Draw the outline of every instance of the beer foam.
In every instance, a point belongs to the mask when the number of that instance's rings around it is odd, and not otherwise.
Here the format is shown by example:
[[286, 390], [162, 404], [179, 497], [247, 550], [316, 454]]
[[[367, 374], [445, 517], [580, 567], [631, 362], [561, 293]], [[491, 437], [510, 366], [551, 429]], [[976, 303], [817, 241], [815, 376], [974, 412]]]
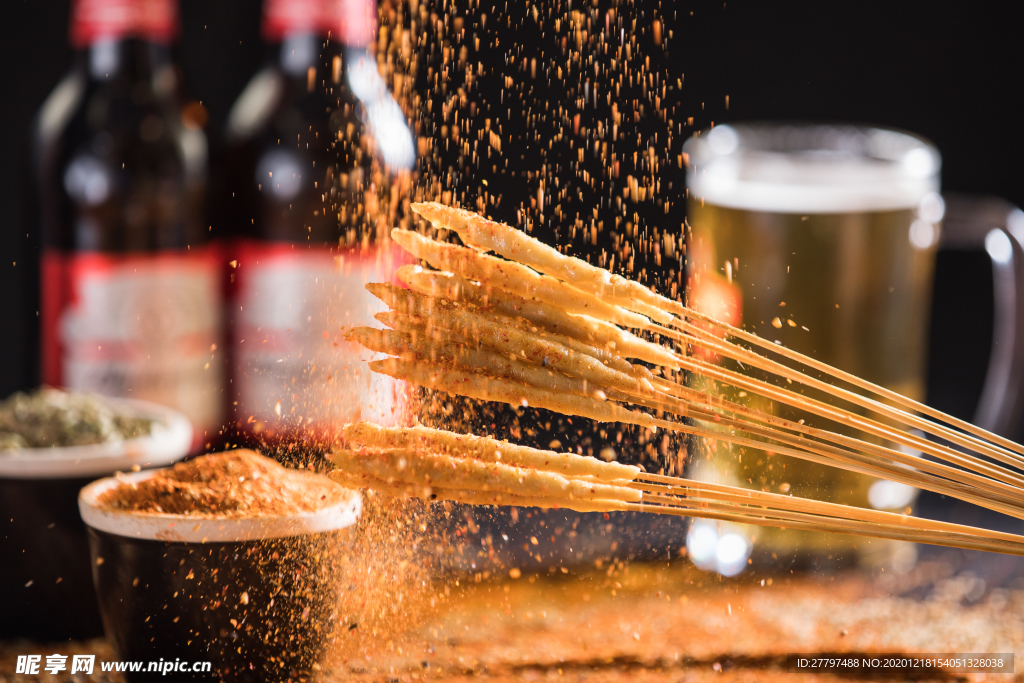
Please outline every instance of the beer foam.
[[786, 213], [834, 213], [894, 210], [916, 208], [924, 198], [938, 191], [941, 160], [936, 150], [921, 139], [896, 131], [852, 127], [751, 125], [717, 126], [702, 136], [690, 139], [684, 147], [688, 155], [687, 185], [691, 196], [709, 203], [729, 208]]

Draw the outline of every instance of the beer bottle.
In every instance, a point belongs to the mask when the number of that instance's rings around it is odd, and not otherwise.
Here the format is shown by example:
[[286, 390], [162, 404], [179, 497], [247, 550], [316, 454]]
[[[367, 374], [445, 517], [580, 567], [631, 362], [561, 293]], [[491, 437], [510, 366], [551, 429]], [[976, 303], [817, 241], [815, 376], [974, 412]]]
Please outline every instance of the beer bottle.
[[75, 0], [72, 5], [70, 39], [77, 52], [75, 65], [46, 100], [38, 116], [34, 134], [36, 176], [42, 233], [41, 278], [41, 373], [44, 384], [156, 402], [182, 410], [193, 422], [197, 447], [217, 434], [223, 417], [222, 306], [220, 261], [208, 243], [210, 234], [202, 218], [207, 166], [205, 111], [199, 102], [183, 103], [180, 71], [172, 57], [171, 44], [179, 29], [177, 0]]
[[[397, 251], [386, 246], [391, 223], [379, 220], [378, 195], [389, 174], [412, 166], [412, 149], [409, 128], [376, 72], [376, 61], [366, 52], [375, 24], [375, 7], [360, 0], [266, 0], [262, 32], [269, 51], [267, 65], [251, 79], [229, 114], [226, 136], [228, 146], [224, 202], [235, 237], [229, 264], [232, 416], [240, 440], [251, 445], [278, 447], [300, 440], [305, 446], [330, 440], [338, 425], [358, 418], [393, 421], [399, 400], [396, 382], [368, 371], [365, 352], [344, 339], [344, 332], [353, 325], [370, 324], [381, 305], [363, 289], [366, 282], [386, 280], [398, 265]], [[390, 103], [392, 134], [387, 141], [371, 141], [371, 109], [382, 102]], [[397, 142], [408, 140], [406, 155], [393, 156], [382, 178], [379, 158]], [[352, 87], [352, 74], [370, 75], [380, 87], [368, 95]]]

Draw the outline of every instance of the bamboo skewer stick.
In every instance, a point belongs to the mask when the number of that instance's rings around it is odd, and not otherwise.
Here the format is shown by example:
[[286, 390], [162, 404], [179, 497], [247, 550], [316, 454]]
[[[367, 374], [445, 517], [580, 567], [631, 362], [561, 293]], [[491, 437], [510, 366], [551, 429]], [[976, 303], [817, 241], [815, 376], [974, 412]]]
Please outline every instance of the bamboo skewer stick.
[[750, 506], [761, 506], [847, 519], [940, 532], [954, 532], [984, 537], [1005, 542], [1018, 542], [1022, 538], [1012, 534], [919, 518], [889, 512], [858, 508], [826, 502], [705, 482], [696, 483], [684, 479], [644, 473], [637, 475], [631, 486], [665, 496], [691, 496], [691, 491], [697, 496], [708, 496], [720, 501], [740, 503]]
[[944, 480], [914, 470], [879, 465], [867, 457], [855, 453], [820, 449], [801, 449], [759, 441], [727, 432], [668, 423], [657, 425], [680, 432], [731, 443], [739, 446], [765, 450], [847, 470], [853, 472], [882, 478], [950, 496], [1024, 520], [1024, 509], [1019, 495], [1010, 496], [997, 494], [980, 495], [970, 486], [957, 481]]
[[[1024, 447], [834, 368], [703, 315], [635, 283], [545, 246], [519, 231], [466, 212], [432, 204], [413, 206], [436, 224], [457, 231], [469, 248], [441, 243], [408, 231], [395, 231], [394, 238], [416, 256], [452, 274], [407, 267], [399, 275], [413, 291], [382, 285], [368, 287], [394, 310], [377, 317], [394, 330], [354, 329], [350, 337], [393, 357], [369, 364], [373, 370], [429, 388], [476, 399], [670, 431], [793, 457], [930, 490], [1024, 519]], [[1024, 537], [818, 501], [642, 473], [627, 486], [643, 494], [641, 502], [617, 501], [612, 508], [909, 540], [1024, 555]], [[836, 426], [808, 425], [691, 388], [677, 379], [680, 370], [825, 419]], [[441, 496], [481, 504], [518, 500], [558, 502], [549, 492], [520, 492], [507, 482], [499, 501], [491, 492], [473, 493], [447, 478]], [[381, 479], [387, 467], [373, 475], [393, 494], [431, 496], [429, 482]], [[659, 338], [737, 362], [741, 371], [726, 368], [659, 343]], [[628, 363], [616, 350], [620, 345], [627, 356], [651, 363], [654, 369]], [[656, 335], [653, 342], [631, 334], [629, 326]], [[347, 467], [363, 467], [355, 455], [339, 456]], [[747, 375], [752, 370], [769, 374], [771, 382]], [[823, 398], [806, 396], [795, 389], [811, 389]], [[805, 369], [815, 370], [832, 381], [809, 376]], [[338, 477], [353, 482], [360, 478], [346, 472]], [[590, 510], [600, 503], [572, 503]], [[797, 386], [790, 388], [772, 383], [780, 379]], [[912, 430], [945, 440], [939, 444]], [[770, 354], [801, 366], [793, 368]], [[507, 260], [481, 252], [492, 250]]]
[[792, 520], [785, 520], [767, 515], [759, 516], [732, 512], [714, 511], [696, 508], [682, 508], [667, 506], [654, 506], [642, 503], [628, 503], [623, 506], [626, 511], [666, 514], [683, 517], [693, 517], [760, 526], [775, 527], [831, 533], [840, 533], [903, 541], [924, 543], [1022, 556], [1024, 552], [1024, 547], [1018, 546], [1010, 547], [983, 541], [946, 539], [927, 537], [913, 533], [906, 533], [882, 528], [854, 530], [838, 527], [826, 522], [804, 522]]
[[[518, 363], [512, 364], [502, 357], [467, 348], [461, 352], [465, 357], [456, 354], [449, 345], [432, 343], [429, 339], [421, 338], [418, 343], [420, 356], [434, 362], [447, 357], [459, 367], [466, 359], [474, 363], [483, 363], [480, 367], [488, 374], [499, 374], [540, 387], [545, 384], [556, 391], [568, 391], [582, 395], [590, 395], [584, 388], [560, 387], [560, 383], [570, 381], [571, 378], [545, 371], [539, 367]], [[857, 441], [851, 437], [845, 437], [777, 418], [773, 421], [783, 426], [817, 436], [822, 436], [847, 447], [855, 446], [860, 442], [862, 448], [871, 450], [877, 454], [893, 457], [903, 464], [917, 464], [906, 460], [910, 457], [898, 452]], [[693, 409], [685, 410], [685, 404], [652, 401], [628, 396], [618, 396], [616, 391], [605, 388], [611, 398], [631, 401], [639, 404], [671, 411], [679, 414], [714, 419], [714, 415], [699, 412]], [[409, 348], [418, 345], [411, 340], [404, 343], [408, 346], [381, 346], [368, 341], [365, 336], [381, 333], [365, 328], [359, 328], [353, 331], [363, 344], [377, 351], [385, 351], [400, 356]], [[945, 475], [957, 480], [960, 471], [922, 460], [924, 467], [933, 474]], [[975, 478], [974, 484], [987, 485], [985, 479]], [[538, 370], [532, 374], [524, 372], [534, 367]], [[775, 435], [761, 431], [762, 436], [771, 437]], [[746, 427], [732, 421], [733, 426]], [[730, 405], [735, 411], [742, 407]], [[833, 456], [840, 453], [832, 451]]]
[[769, 341], [749, 332], [734, 327], [688, 308], [670, 299], [665, 298], [665, 307], [678, 315], [712, 325], [722, 330], [728, 335], [782, 356], [886, 399], [916, 412], [952, 426], [971, 434], [981, 440], [989, 441], [1005, 449], [1024, 456], [1024, 446], [975, 425], [942, 412], [890, 390], [816, 360], [805, 355]]
[[[595, 294], [627, 309], [643, 314], [643, 310], [668, 311], [684, 318], [710, 324], [728, 335], [768, 350], [928, 416], [995, 443], [1008, 450], [1024, 455], [1024, 447], [971, 424], [948, 415], [887, 389], [717, 320], [652, 291], [636, 282], [628, 280], [580, 259], [568, 256], [515, 229], [461, 209], [454, 209], [435, 203], [421, 203], [413, 206], [415, 211], [437, 225], [458, 232], [466, 244], [485, 250], [491, 250], [505, 257], [572, 284], [575, 288]], [[664, 323], [664, 318], [655, 316]], [[642, 310], [634, 304], [641, 304]]]
[[[923, 431], [970, 449], [979, 451], [1006, 464], [1018, 467], [1024, 466], [1024, 458], [1011, 451], [994, 445], [919, 417], [819, 380], [738, 346], [724, 342], [698, 327], [686, 324], [687, 331], [693, 333], [688, 337], [683, 336], [686, 342], [693, 343], [730, 358], [784, 378], [819, 390], [900, 422], [904, 422]], [[916, 441], [928, 443], [921, 438]], [[784, 348], [773, 344], [774, 348]]]
[[[789, 378], [796, 378], [824, 391], [828, 391], [841, 397], [850, 398], [857, 404], [889, 415], [895, 419], [918, 419], [904, 413], [893, 415], [892, 409], [876, 402], [851, 394], [826, 383], [819, 382], [793, 370], [735, 346], [730, 347], [716, 342], [710, 339], [695, 339], [691, 337], [692, 341], [710, 346], [718, 351], [730, 356], [743, 355], [747, 361], [777, 374], [782, 373]], [[908, 434], [886, 429], [881, 435], [902, 444], [957, 463], [965, 467], [975, 468], [980, 467], [987, 468], [987, 465], [976, 461], [964, 460], [960, 455], [951, 449], [941, 447]], [[971, 445], [955, 432], [940, 430], [937, 434], [967, 447]], [[986, 454], [1005, 461], [1009, 454], [989, 449]], [[1024, 479], [1016, 478], [1011, 473], [1003, 472], [993, 476], [1005, 478], [1009, 476], [1014, 483], [1024, 483]], [[806, 398], [794, 394], [796, 403], [788, 403], [806, 408]], [[930, 427], [931, 423], [921, 421], [914, 424], [929, 431], [936, 431]], [[649, 325], [643, 325], [648, 329], [656, 329], [664, 333], [671, 334], [670, 330]], [[693, 333], [699, 334], [703, 331], [682, 322]], [[412, 234], [405, 239], [412, 239]], [[422, 242], [423, 238], [416, 236]], [[451, 265], [446, 260], [445, 265]]]
[[[716, 345], [719, 351], [731, 356], [738, 354], [744, 354], [748, 361], [777, 374], [784, 373], [788, 377], [795, 377], [816, 388], [847, 398], [864, 407], [887, 414], [897, 420], [904, 419], [917, 420], [917, 418], [901, 411], [897, 415], [893, 415], [892, 409], [869, 399], [846, 392], [829, 384], [818, 381], [801, 374], [796, 371], [759, 356], [752, 354], [737, 346], [726, 347], [706, 338], [708, 334], [685, 322], [675, 321], [680, 325], [691, 331], [691, 336], [704, 334], [705, 338], [697, 342], [709, 345]], [[472, 263], [474, 258], [483, 259], [492, 267], [496, 267], [493, 263], [493, 257], [474, 257], [470, 254], [464, 253], [470, 251], [463, 247], [453, 247], [449, 245], [438, 245], [434, 247], [429, 246], [430, 241], [412, 233], [405, 232], [400, 235], [400, 242], [418, 245], [414, 252], [426, 258], [435, 258], [434, 253], [439, 251], [443, 253], [447, 250], [459, 256], [459, 258], [452, 257], [433, 262], [448, 266], [459, 263]], [[889, 430], [889, 435], [898, 442], [939, 457], [956, 462], [962, 466], [969, 467], [979, 467], [978, 461], [968, 461], [961, 459], [959, 455], [951, 449], [942, 449], [922, 439]], [[942, 431], [942, 427], [935, 427], [925, 421], [917, 421], [914, 425], [927, 431], [934, 431], [939, 428], [938, 435], [970, 448], [970, 443], [966, 442], [961, 436], [951, 431]], [[670, 336], [674, 336], [671, 331], [656, 325], [646, 324], [639, 324], [641, 328], [654, 330]], [[1005, 461], [1011, 455], [994, 449], [989, 449], [986, 454]], [[588, 264], [574, 263], [577, 267], [592, 271], [599, 270]], [[504, 286], [508, 286], [507, 280], [517, 272], [513, 269], [511, 273], [503, 273], [504, 281]], [[551, 251], [548, 247], [533, 245], [534, 251], [542, 248]], [[511, 263], [522, 270], [523, 266]], [[1004, 473], [1004, 478], [1013, 474]], [[989, 448], [983, 444], [981, 448]], [[770, 367], [773, 362], [776, 367]], [[1018, 464], [1013, 460], [1011, 464]], [[473, 234], [479, 235], [479, 231]], [[800, 402], [801, 398], [795, 399]]]
[[[636, 282], [614, 275], [583, 260], [565, 255], [514, 228], [488, 220], [471, 212], [434, 203], [414, 204], [413, 209], [435, 224], [458, 232], [467, 244], [483, 250], [492, 250], [515, 263], [527, 266], [556, 279], [567, 283], [570, 288], [595, 295], [623, 308], [639, 313], [643, 310], [668, 311], [685, 319], [694, 320], [713, 326], [728, 335], [780, 355], [932, 418], [946, 423], [1024, 456], [1024, 447], [976, 426], [948, 415], [880, 386], [705, 315], [650, 290]], [[637, 324], [643, 329], [658, 330], [643, 324]], [[677, 319], [669, 321], [673, 326], [682, 323]], [[657, 319], [664, 323], [666, 319], [658, 314]]]
[[[860, 444], [862, 449], [890, 456], [898, 467], [876, 463], [853, 451], [833, 448], [826, 445], [753, 424], [721, 417], [692, 404], [682, 407], [629, 396], [618, 397], [615, 390], [605, 388], [607, 395], [614, 399], [623, 399], [643, 405], [667, 408], [677, 414], [686, 415], [705, 421], [717, 420], [721, 426], [731, 426], [749, 433], [796, 447], [798, 451], [784, 450], [775, 445], [767, 444], [779, 451], [825, 464], [836, 464], [848, 468], [851, 463], [861, 463], [857, 471], [890, 478], [938, 492], [961, 497], [972, 495], [970, 484], [989, 490], [997, 497], [988, 499], [971, 498], [1006, 514], [1021, 516], [1023, 511], [1013, 506], [1013, 487], [1004, 487], [1001, 492], [997, 483], [938, 463], [920, 460], [897, 451], [859, 442], [851, 437], [845, 437], [778, 419], [819, 436], [826, 435], [848, 447]], [[433, 363], [448, 358], [456, 367], [470, 371], [483, 369], [486, 374], [504, 376], [527, 384], [556, 395], [565, 391], [588, 397], [593, 391], [564, 385], [573, 378], [544, 372], [540, 367], [508, 362], [499, 356], [467, 348], [459, 356], [448, 344], [432, 342], [425, 338], [419, 338], [419, 355], [421, 360]], [[404, 357], [407, 350], [418, 345], [411, 340], [389, 347], [366, 339], [366, 335], [380, 335], [380, 331], [358, 328], [350, 334], [373, 350], [384, 351]], [[748, 445], [749, 440], [738, 441], [709, 429], [699, 434]], [[956, 488], [956, 483], [946, 482], [928, 474], [946, 477], [967, 487]], [[920, 465], [925, 474], [904, 469], [909, 465]], [[462, 368], [465, 361], [471, 361], [470, 367]], [[540, 372], [526, 373], [531, 367]], [[475, 369], [471, 362], [481, 363]], [[486, 392], [475, 397], [487, 397]], [[680, 430], [678, 425], [669, 428]]]
[[[451, 371], [414, 361], [393, 358], [386, 361], [373, 361], [370, 365], [374, 370], [421, 385], [476, 399], [502, 402], [519, 407], [538, 407], [569, 415], [577, 415], [600, 421], [614, 421], [648, 427], [665, 429], [728, 442], [741, 446], [769, 450], [778, 453], [873, 476], [877, 476], [962, 499], [1024, 520], [1024, 511], [1020, 506], [1020, 499], [996, 494], [978, 495], [974, 489], [959, 482], [942, 480], [911, 469], [884, 466], [861, 454], [816, 448], [801, 449], [788, 446], [761, 442], [744, 436], [672, 422], [584, 396], [559, 394], [552, 391], [495, 378], [480, 377], [471, 373]], [[782, 434], [771, 437], [782, 439]]]
[[826, 518], [817, 515], [773, 509], [758, 509], [713, 501], [686, 501], [681, 503], [665, 497], [654, 495], [647, 498], [664, 507], [688, 510], [704, 510], [737, 514], [785, 523], [793, 523], [827, 525], [832, 532], [872, 536], [883, 534], [887, 537], [941, 545], [958, 545], [977, 543], [986, 543], [994, 550], [1024, 553], [1024, 546], [1019, 542], [1007, 542], [996, 540], [981, 539], [975, 534], [948, 532], [938, 532], [915, 529], [910, 530], [903, 526], [861, 522], [851, 518]]
[[[799, 433], [827, 441], [848, 448], [860, 449], [885, 458], [906, 455], [904, 452], [860, 440], [853, 437], [822, 429], [757, 410], [721, 398], [709, 396], [703, 392], [680, 385], [669, 383], [655, 378], [655, 388], [663, 389], [675, 396], [683, 398], [691, 404], [703, 405], [712, 410], [720, 410], [742, 416], [744, 419], [757, 422], [777, 428]], [[917, 465], [916, 459], [913, 464]]]
[[340, 449], [329, 457], [341, 468], [330, 475], [341, 484], [352, 487], [370, 487], [386, 495], [453, 501], [471, 504], [556, 507], [585, 511], [631, 511], [704, 517], [729, 521], [906, 540], [1024, 555], [1024, 537], [1016, 535], [837, 504], [641, 472], [638, 468], [567, 453], [563, 454], [522, 447], [484, 437], [469, 436], [425, 428], [383, 428], [366, 422], [346, 426], [342, 432], [351, 447]]
[[[976, 487], [1006, 501], [1019, 500], [1020, 489], [1004, 482], [983, 477], [973, 473], [866, 442], [859, 442], [854, 438], [811, 428], [804, 430], [829, 441], [840, 444], [842, 448], [838, 449], [799, 437], [794, 437], [770, 427], [761, 427], [749, 422], [717, 416], [701, 416], [692, 408], [689, 415], [704, 422], [713, 421], [723, 426], [730, 426], [769, 439], [800, 448], [808, 452], [835, 458], [841, 462], [848, 462], [851, 458], [866, 463], [878, 462], [878, 472], [885, 472], [889, 474], [875, 475], [891, 478], [893, 474], [900, 474], [911, 468], [918, 473], [958, 483], [968, 487]], [[720, 436], [721, 440], [730, 441], [729, 436]], [[771, 449], [770, 441], [761, 447]], [[881, 458], [889, 462], [879, 462], [873, 458]], [[874, 457], [865, 460], [863, 454]], [[932, 488], [924, 483], [925, 488]]]
[[[975, 497], [971, 502], [984, 501], [984, 504], [1001, 502], [1012, 506], [998, 505], [998, 511], [1020, 517], [1024, 508], [1018, 504], [1019, 489], [961, 470], [848, 437], [778, 418], [773, 420], [795, 430], [841, 444], [844, 448], [838, 449], [813, 441], [793, 436], [769, 427], [762, 427], [749, 422], [727, 418], [695, 407], [691, 404], [685, 415], [706, 422], [715, 422], [722, 426], [731, 426], [762, 437], [800, 448], [804, 453], [795, 456], [825, 464], [836, 464], [829, 459], [848, 464], [856, 461], [869, 466], [873, 463], [848, 448], [854, 448], [890, 459], [895, 466], [872, 467], [869, 473], [887, 478], [899, 477], [903, 482], [942, 493], [951, 493], [938, 477], [970, 487], [974, 486], [989, 492], [999, 500]], [[730, 436], [711, 430], [721, 440], [739, 443]], [[922, 475], [911, 478], [906, 467], [913, 467]], [[968, 487], [951, 494], [956, 496], [971, 495]], [[824, 458], [812, 458], [807, 454], [816, 454]], [[760, 448], [771, 447], [771, 443], [764, 443]]]
[[[725, 343], [698, 328], [692, 328], [693, 332], [704, 336], [682, 336], [684, 340], [751, 366], [826, 392], [840, 399], [848, 399], [856, 405], [887, 416], [896, 421], [906, 423], [921, 430], [1016, 467], [1024, 467], [1024, 461], [1013, 453], [971, 437], [890, 407], [811, 378], [797, 371], [736, 346]], [[766, 391], [782, 392], [774, 395], [775, 400], [807, 410], [809, 405], [824, 406], [832, 416], [836, 414], [833, 407], [774, 386], [694, 359], [681, 358], [679, 362], [687, 369], [700, 374], [714, 375], [721, 381], [739, 386], [757, 385], [752, 390], [762, 394]], [[954, 450], [905, 432], [900, 432], [871, 421], [878, 428], [885, 430], [884, 434], [874, 433], [901, 444], [971, 468], [989, 468], [989, 464], [976, 460], [965, 460]], [[1002, 474], [993, 476], [1016, 476], [999, 469]], [[852, 414], [844, 412], [838, 414], [843, 418], [849, 418]], [[836, 418], [815, 412], [820, 416]], [[788, 401], [783, 395], [791, 396]], [[702, 369], [693, 368], [698, 364]]]
[[[605, 387], [609, 395], [617, 399], [625, 399], [657, 409], [668, 410], [677, 414], [686, 415], [687, 411], [680, 412], [680, 404], [677, 402], [670, 402], [662, 400], [656, 401], [648, 400], [640, 398], [625, 396], [618, 396], [615, 391]], [[808, 427], [779, 419], [773, 421], [787, 428], [794, 429], [819, 436], [830, 437], [834, 441], [838, 440], [845, 445], [857, 444], [857, 441], [851, 437], [844, 437]], [[898, 460], [902, 459], [905, 464], [916, 464], [915, 462], [907, 463], [906, 458], [903, 454], [886, 449], [880, 446], [873, 446], [873, 444], [864, 444], [860, 442], [865, 449], [869, 449], [878, 455], [894, 457]], [[505, 362], [506, 367], [517, 369], [518, 372], [509, 376], [522, 381], [540, 386], [540, 383], [523, 378], [521, 373], [530, 367], [521, 365], [514, 367]], [[551, 388], [557, 388], [558, 382], [553, 381], [561, 376], [554, 376], [549, 372], [550, 378], [546, 379], [548, 383], [555, 382]], [[954, 479], [957, 471], [947, 468], [945, 472], [938, 472], [941, 474], [953, 474]], [[489, 368], [484, 368], [484, 371], [494, 375], [494, 364], [490, 364]], [[937, 466], [923, 461], [927, 469], [935, 470]], [[438, 354], [442, 356], [451, 356], [453, 352], [446, 350]], [[467, 349], [465, 353], [472, 355], [481, 355], [478, 352]], [[588, 392], [575, 389], [574, 393], [580, 393], [588, 396]], [[379, 346], [373, 346], [373, 349], [380, 351], [385, 349]], [[436, 354], [430, 354], [428, 357], [433, 360], [437, 359]], [[400, 355], [400, 350], [393, 349], [389, 351]], [[734, 405], [730, 405], [731, 409], [735, 410], [741, 408]], [[460, 365], [460, 358], [456, 358], [455, 361]], [[983, 479], [977, 480], [984, 483]], [[751, 417], [750, 413], [745, 417]], [[368, 343], [364, 340], [364, 344]]]
[[[854, 413], [840, 409], [816, 399], [806, 397], [789, 390], [692, 358], [688, 358], [681, 362], [685, 369], [710, 378], [814, 414], [844, 425], [920, 451], [1011, 483], [1024, 484], [1024, 478], [1003, 468], [976, 458], [965, 457], [962, 453]], [[662, 390], [673, 391], [666, 384], [662, 383]]]

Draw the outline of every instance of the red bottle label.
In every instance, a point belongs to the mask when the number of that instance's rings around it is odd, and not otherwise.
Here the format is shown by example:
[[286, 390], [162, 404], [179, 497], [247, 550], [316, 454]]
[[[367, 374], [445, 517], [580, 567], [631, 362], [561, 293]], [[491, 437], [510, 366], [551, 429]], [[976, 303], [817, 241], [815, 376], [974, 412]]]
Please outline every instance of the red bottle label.
[[223, 416], [225, 371], [222, 344], [222, 260], [212, 247], [198, 249], [131, 255], [45, 252], [41, 261], [42, 288], [41, 315], [43, 350], [43, 381], [48, 385], [150, 401], [178, 409], [192, 420], [197, 446], [218, 435]]
[[325, 23], [324, 15], [325, 9], [325, 0], [267, 0], [264, 6], [262, 32], [264, 39], [270, 42], [277, 42], [289, 34], [307, 32], [319, 34], [323, 32]]
[[328, 18], [328, 28], [339, 41], [350, 47], [366, 47], [373, 40], [377, 24], [377, 9], [375, 0], [328, 0], [329, 7]]
[[234, 419], [241, 428], [269, 441], [301, 432], [305, 440], [330, 442], [341, 425], [364, 418], [388, 426], [406, 422], [407, 390], [405, 384], [371, 371], [366, 363], [376, 355], [343, 337], [354, 326], [380, 326], [373, 316], [387, 307], [364, 288], [366, 283], [392, 281], [394, 271], [409, 259], [398, 249], [381, 249], [365, 251], [318, 248], [282, 243], [246, 241], [236, 247], [233, 273], [232, 318], [233, 385], [237, 402]]
[[264, 9], [262, 32], [265, 40], [272, 42], [279, 41], [288, 34], [309, 32], [326, 35], [350, 47], [366, 47], [373, 39], [377, 23], [377, 10], [375, 0], [267, 0]]
[[100, 40], [114, 40], [126, 37], [137, 37], [159, 43], [169, 43], [177, 36], [178, 27], [177, 0], [73, 0], [70, 38], [72, 46], [79, 49], [87, 47]]

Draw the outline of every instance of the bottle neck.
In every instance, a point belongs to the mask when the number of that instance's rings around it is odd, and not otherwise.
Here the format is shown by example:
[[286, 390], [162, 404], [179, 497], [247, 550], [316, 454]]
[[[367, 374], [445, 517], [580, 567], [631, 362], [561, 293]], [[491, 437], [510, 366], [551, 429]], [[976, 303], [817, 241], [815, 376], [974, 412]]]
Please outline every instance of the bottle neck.
[[81, 61], [90, 80], [98, 82], [110, 82], [126, 80], [135, 81], [149, 81], [156, 93], [163, 95], [171, 95], [175, 90], [176, 76], [169, 46], [135, 38], [99, 39], [81, 51]]
[[352, 96], [343, 94], [348, 91], [349, 84], [346, 72], [350, 59], [351, 51], [336, 41], [323, 35], [302, 31], [284, 35], [278, 43], [269, 45], [269, 59], [292, 84], [292, 91], [300, 96], [320, 91], [324, 91], [343, 98]]
[[298, 79], [306, 79], [310, 67], [318, 71], [322, 60], [321, 55], [322, 39], [316, 34], [310, 31], [289, 32], [281, 38], [277, 59], [280, 68], [288, 77]]

